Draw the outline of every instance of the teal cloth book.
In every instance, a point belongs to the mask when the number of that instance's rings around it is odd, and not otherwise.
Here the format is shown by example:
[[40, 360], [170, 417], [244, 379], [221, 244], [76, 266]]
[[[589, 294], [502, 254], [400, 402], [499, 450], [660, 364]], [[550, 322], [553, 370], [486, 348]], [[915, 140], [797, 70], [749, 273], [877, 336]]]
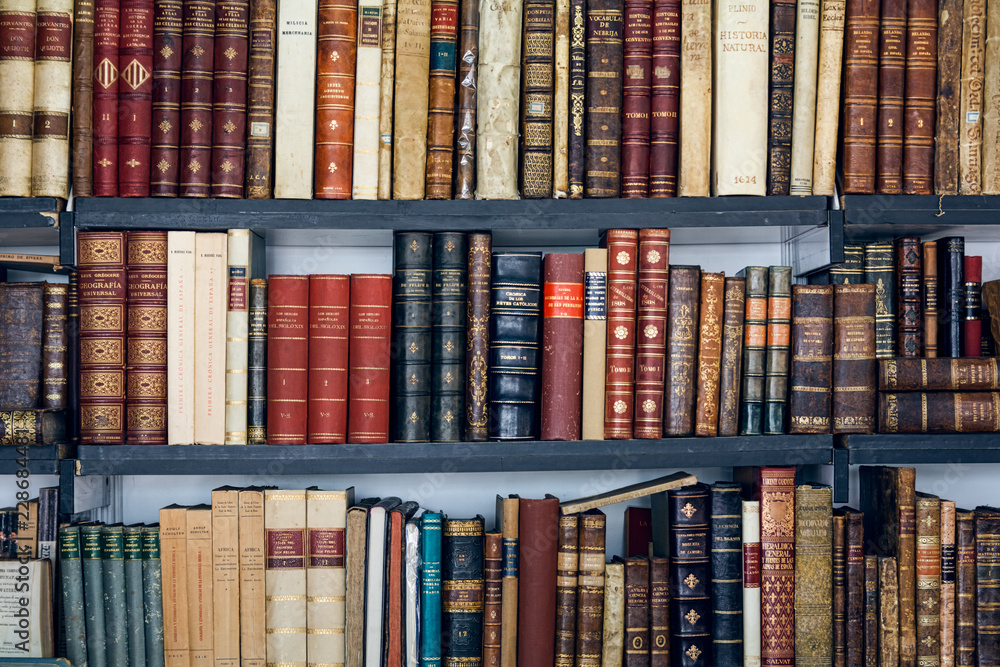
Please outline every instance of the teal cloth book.
[[84, 592], [86, 619], [87, 662], [88, 667], [107, 667], [104, 596], [103, 565], [101, 554], [101, 543], [102, 527], [99, 523], [80, 527], [81, 543], [81, 558], [84, 582]]
[[164, 651], [164, 637], [163, 622], [159, 524], [144, 526], [142, 536], [143, 582], [143, 621], [145, 640], [145, 649], [146, 667], [164, 667], [165, 660]]
[[128, 665], [128, 646], [124, 564], [124, 544], [123, 527], [119, 524], [103, 526], [101, 534], [101, 552], [103, 563], [102, 567], [104, 594], [105, 636], [107, 640], [107, 659], [109, 667], [123, 667]]
[[59, 529], [60, 585], [62, 606], [65, 618], [66, 654], [74, 667], [87, 667], [86, 625], [84, 599], [84, 584], [81, 557], [80, 528], [76, 526], [68, 526]]
[[420, 583], [420, 667], [441, 667], [441, 575], [442, 533], [443, 513], [439, 512], [425, 512], [421, 517], [420, 554], [422, 563]]
[[145, 643], [143, 613], [144, 604], [143, 595], [142, 524], [126, 526], [123, 530], [125, 589], [129, 667], [146, 667]]

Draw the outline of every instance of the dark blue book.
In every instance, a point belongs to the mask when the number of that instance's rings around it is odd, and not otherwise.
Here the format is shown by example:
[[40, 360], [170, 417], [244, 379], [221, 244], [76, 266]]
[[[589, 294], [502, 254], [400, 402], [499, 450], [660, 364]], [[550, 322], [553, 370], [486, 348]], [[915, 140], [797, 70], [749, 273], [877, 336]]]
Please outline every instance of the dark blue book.
[[439, 512], [425, 512], [421, 517], [420, 554], [422, 565], [420, 581], [420, 667], [440, 667], [442, 658], [441, 647], [441, 577], [442, 531], [443, 513]]

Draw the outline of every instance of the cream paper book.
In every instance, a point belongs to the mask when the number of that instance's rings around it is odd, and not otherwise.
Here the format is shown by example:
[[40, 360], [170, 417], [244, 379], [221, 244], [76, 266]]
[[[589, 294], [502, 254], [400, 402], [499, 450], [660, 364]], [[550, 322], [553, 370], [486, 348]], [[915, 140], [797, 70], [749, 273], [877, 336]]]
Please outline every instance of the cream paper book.
[[189, 622], [187, 548], [187, 512], [186, 507], [174, 504], [159, 510], [162, 595], [164, 654], [165, 667], [191, 667], [190, 649]]
[[326, 491], [315, 489], [306, 489], [306, 531], [307, 556], [306, 567], [307, 622], [307, 658], [309, 666], [322, 667], [345, 664], [346, 585], [345, 554], [345, 534], [347, 509], [354, 504], [354, 488], [344, 490]]
[[228, 273], [228, 305], [226, 317], [226, 369], [225, 392], [225, 444], [247, 444], [248, 330], [249, 322], [248, 303], [251, 274], [251, 231], [243, 229], [228, 230], [227, 247]]
[[[745, 554], [747, 545], [755, 544], [757, 548], [757, 580], [749, 584], [744, 576], [743, 597], [743, 627], [744, 667], [761, 667], [761, 619], [760, 614], [761, 604], [759, 547], [760, 543], [760, 514], [758, 501], [743, 501], [742, 506], [742, 540]], [[744, 574], [746, 571], [746, 565], [744, 561]]]
[[815, 140], [814, 144], [812, 193], [816, 195], [835, 196], [835, 184], [837, 144], [840, 104], [840, 92], [845, 20], [845, 0], [822, 0], [822, 10], [820, 23], [819, 62], [817, 85]]
[[[24, 559], [0, 560], [0, 656], [7, 658], [53, 658], [54, 652], [51, 562], [46, 559]], [[53, 660], [49, 660], [42, 664], [52, 664]]]
[[195, 443], [195, 395], [194, 386], [195, 340], [195, 232], [169, 231], [167, 235], [168, 256], [167, 265], [167, 311], [170, 324], [167, 330], [167, 443], [171, 445], [189, 445]]
[[212, 530], [212, 508], [207, 505], [198, 505], [187, 509], [186, 526], [187, 578], [189, 613], [190, 667], [214, 667], [214, 584]]
[[212, 491], [212, 559], [213, 581], [214, 635], [214, 667], [240, 667], [240, 562], [239, 539], [239, 498], [240, 490], [234, 487], [222, 487]]
[[982, 151], [983, 165], [982, 194], [1000, 194], [1000, 0], [987, 0], [985, 63], [984, 108]]
[[382, 33], [382, 0], [360, 0], [358, 11], [356, 79], [354, 126], [354, 144], [352, 198], [374, 200], [378, 194], [379, 148], [379, 114], [381, 90], [380, 86], [382, 57], [381, 45]]
[[790, 186], [790, 195], [812, 195], [812, 184], [816, 111], [820, 9], [820, 0], [798, 0], [797, 7], [794, 77]]
[[396, 11], [397, 0], [384, 0], [382, 7], [382, 20], [381, 43], [379, 122], [377, 199], [388, 200], [392, 198], [393, 140], [393, 107], [395, 84]]
[[264, 494], [264, 519], [265, 535], [266, 655], [268, 664], [304, 667], [307, 662], [307, 575], [305, 565], [306, 525], [306, 489], [289, 490], [265, 489]]
[[606, 348], [607, 326], [606, 316], [607, 300], [607, 268], [608, 250], [599, 248], [588, 248], [584, 250], [585, 274], [585, 309], [583, 355], [582, 411], [582, 440], [604, 440], [604, 414], [606, 382]]
[[277, 9], [277, 61], [274, 160], [274, 197], [278, 199], [311, 199], [313, 194], [314, 136], [317, 35], [316, 31], [318, 7], [317, 0], [280, 0]]
[[427, 157], [427, 140], [431, 17], [431, 0], [398, 0], [397, 7], [395, 99], [400, 101], [395, 111], [394, 125], [392, 198], [399, 200], [419, 200], [424, 198]]
[[555, 198], [567, 198], [568, 192], [569, 87], [569, 74], [570, 14], [570, 0], [556, 0], [555, 13], [555, 48], [554, 55], [555, 69], [553, 137], [553, 194]]
[[35, 130], [32, 147], [32, 197], [55, 197], [64, 199], [68, 198], [69, 150], [69, 126], [70, 122], [72, 65], [71, 60], [71, 40], [74, 7], [73, 0], [39, 0], [37, 4], [37, 32], [48, 34], [50, 43], [36, 44], [33, 103]]
[[264, 516], [264, 492], [259, 487], [239, 490], [239, 565], [240, 587], [239, 602], [241, 667], [266, 667], [265, 628], [265, 539]]
[[712, 122], [712, 4], [706, 0], [682, 0], [680, 76], [679, 143], [678, 178], [678, 196], [709, 196]]
[[602, 667], [621, 667], [623, 650], [624, 634], [624, 610], [625, 602], [624, 563], [617, 561], [605, 565], [605, 595], [602, 649], [603, 653], [601, 663]]
[[32, 0], [0, 0], [0, 17], [4, 17], [2, 26], [3, 48], [0, 52], [0, 83], [2, 87], [0, 94], [0, 112], [4, 117], [3, 132], [0, 136], [0, 196], [20, 196], [27, 197], [31, 195], [32, 139], [35, 53], [32, 47], [34, 43], [36, 1]]
[[227, 233], [197, 233], [195, 243], [195, 271], [194, 350], [194, 442], [198, 444], [225, 444], [226, 345], [227, 249]]
[[715, 7], [716, 16], [715, 35], [716, 58], [714, 62], [714, 92], [719, 100], [739, 100], [740, 104], [716, 104], [714, 109], [713, 190], [715, 195], [766, 195], [766, 164], [769, 50], [768, 41], [768, 24], [769, 6], [767, 0], [750, 0], [738, 3], [716, 0]]
[[986, 35], [986, 0], [965, 0], [963, 8], [962, 52], [959, 130], [959, 193], [963, 195], [980, 194], [982, 189], [983, 117], [984, 51]]

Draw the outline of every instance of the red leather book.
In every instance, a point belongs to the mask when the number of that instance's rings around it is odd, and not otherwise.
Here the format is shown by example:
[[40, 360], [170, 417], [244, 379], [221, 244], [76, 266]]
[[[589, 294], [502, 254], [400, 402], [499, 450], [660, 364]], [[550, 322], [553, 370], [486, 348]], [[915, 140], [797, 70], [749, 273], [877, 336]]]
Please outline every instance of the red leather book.
[[936, 106], [937, 28], [938, 21], [937, 0], [909, 0], [906, 36], [907, 41], [904, 109], [903, 194], [933, 194], [935, 120]]
[[644, 229], [639, 231], [638, 305], [635, 376], [635, 397], [634, 438], [662, 438], [665, 370], [667, 299], [669, 268], [669, 229]]
[[650, 117], [651, 97], [651, 72], [653, 41], [653, 0], [626, 0], [624, 10], [624, 59], [622, 137], [622, 198], [646, 198], [649, 194]]
[[308, 337], [309, 277], [294, 275], [271, 275], [268, 283], [267, 396], [267, 444], [283, 445], [307, 444], [308, 352]]
[[520, 541], [518, 598], [531, 603], [518, 605], [517, 667], [552, 667], [555, 645], [557, 546], [559, 499], [548, 495], [543, 499], [520, 499], [518, 532]]
[[223, 198], [242, 198], [244, 182], [246, 123], [249, 0], [219, 0], [217, 7], [216, 35], [215, 39], [212, 141], [212, 196]]
[[180, 123], [182, 48], [183, 10], [182, 0], [154, 0], [152, 118], [150, 129], [150, 162], [151, 166], [150, 191], [151, 196], [177, 197], [178, 191]]
[[407, 514], [401, 504], [388, 513], [389, 520], [388, 533], [389, 531], [385, 568], [386, 605], [385, 632], [385, 667], [402, 667], [403, 641], [402, 605], [404, 594], [402, 582], [403, 572], [403, 535]]
[[308, 425], [308, 440], [309, 444], [346, 442], [348, 374], [350, 277], [346, 275], [310, 275], [309, 280]]
[[962, 357], [978, 357], [981, 353], [982, 323], [981, 310], [982, 296], [982, 257], [965, 255], [964, 262], [965, 300], [964, 317], [962, 323]]
[[208, 197], [211, 189], [211, 161], [213, 122], [212, 104], [213, 98], [214, 50], [216, 19], [216, 0], [183, 0], [183, 51], [182, 66], [180, 147], [179, 160], [179, 195], [190, 197]]
[[120, 0], [99, 0], [95, 5], [94, 54], [93, 172], [94, 196], [118, 196], [118, 120], [120, 13]]
[[633, 435], [634, 378], [638, 239], [638, 230], [608, 230], [606, 240], [608, 255], [607, 303], [607, 338], [605, 412], [605, 439], [631, 439]]
[[676, 195], [679, 118], [680, 32], [680, 0], [653, 0], [653, 26], [651, 80], [649, 197], [671, 197]]
[[652, 521], [650, 508], [629, 506], [625, 511], [625, 530], [626, 557], [637, 556], [649, 556], [652, 539]]
[[153, 58], [153, 33], [154, 13], [153, 0], [122, 0], [121, 5], [120, 67], [118, 105], [118, 169], [119, 195], [123, 197], [148, 197], [150, 189], [150, 130]]
[[543, 327], [541, 414], [541, 440], [579, 440], [581, 436], [584, 285], [584, 270], [583, 253], [549, 253], [544, 257]]
[[316, 109], [315, 183], [314, 187], [315, 197], [321, 199], [350, 199], [352, 187], [355, 75], [357, 45], [357, 0], [320, 0], [319, 5]]
[[389, 387], [392, 275], [356, 274], [351, 276], [350, 301], [350, 319], [348, 437], [349, 443], [388, 443], [389, 427]]

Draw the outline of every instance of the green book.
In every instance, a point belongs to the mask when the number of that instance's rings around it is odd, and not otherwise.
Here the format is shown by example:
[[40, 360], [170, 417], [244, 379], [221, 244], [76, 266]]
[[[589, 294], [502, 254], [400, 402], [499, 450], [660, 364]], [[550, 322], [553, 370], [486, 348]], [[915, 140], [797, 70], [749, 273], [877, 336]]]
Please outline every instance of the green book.
[[61, 587], [61, 600], [65, 618], [66, 654], [72, 664], [82, 666], [87, 664], [87, 638], [84, 599], [84, 583], [81, 557], [80, 528], [76, 526], [59, 528], [59, 550]]
[[129, 654], [128, 645], [124, 562], [124, 538], [121, 524], [103, 526], [101, 533], [101, 549], [104, 596], [105, 636], [107, 640], [107, 660], [110, 667], [127, 667]]
[[143, 618], [146, 667], [164, 667], [164, 640], [160, 556], [160, 545], [159, 524], [146, 525], [142, 530], [143, 590], [144, 611]]
[[84, 593], [86, 617], [87, 661], [88, 667], [107, 667], [105, 623], [103, 571], [101, 553], [101, 544], [102, 524], [91, 524], [80, 527], [81, 543], [81, 557], [84, 580]]
[[144, 620], [142, 541], [143, 525], [139, 524], [123, 527], [125, 590], [129, 667], [146, 667], [145, 637]]

